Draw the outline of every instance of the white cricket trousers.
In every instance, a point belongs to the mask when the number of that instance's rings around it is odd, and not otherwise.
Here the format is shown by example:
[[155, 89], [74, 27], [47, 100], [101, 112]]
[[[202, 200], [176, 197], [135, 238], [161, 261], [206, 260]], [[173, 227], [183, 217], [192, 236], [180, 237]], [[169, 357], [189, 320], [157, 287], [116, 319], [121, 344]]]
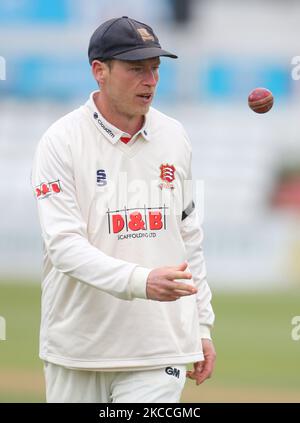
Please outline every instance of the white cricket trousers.
[[179, 403], [186, 379], [186, 365], [171, 365], [166, 367], [153, 370], [108, 372], [77, 370], [70, 369], [45, 361], [44, 370], [46, 385], [46, 401], [49, 403], [156, 403], [160, 402], [169, 403]]

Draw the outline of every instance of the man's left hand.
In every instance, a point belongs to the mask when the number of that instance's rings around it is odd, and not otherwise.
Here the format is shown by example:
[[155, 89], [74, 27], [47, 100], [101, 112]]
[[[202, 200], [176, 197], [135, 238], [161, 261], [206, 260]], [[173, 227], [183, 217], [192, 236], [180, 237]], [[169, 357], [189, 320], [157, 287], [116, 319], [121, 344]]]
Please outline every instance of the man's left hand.
[[186, 375], [187, 377], [196, 381], [196, 385], [203, 383], [206, 379], [210, 378], [213, 372], [214, 367], [216, 358], [216, 354], [215, 349], [213, 343], [210, 339], [202, 339], [202, 345], [204, 357], [204, 361], [201, 361], [193, 363], [194, 369], [195, 370], [187, 371]]

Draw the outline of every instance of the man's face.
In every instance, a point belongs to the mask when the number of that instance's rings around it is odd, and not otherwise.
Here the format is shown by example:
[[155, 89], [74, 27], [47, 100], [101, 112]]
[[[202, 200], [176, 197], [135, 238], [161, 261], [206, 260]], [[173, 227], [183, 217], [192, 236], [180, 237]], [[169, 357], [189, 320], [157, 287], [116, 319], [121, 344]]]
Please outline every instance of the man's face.
[[113, 60], [103, 79], [101, 90], [105, 96], [106, 100], [110, 102], [110, 104], [115, 111], [129, 117], [140, 116], [147, 113], [153, 99], [156, 86], [159, 78], [158, 71], [160, 60], [158, 57], [150, 59], [137, 61], [127, 61]]

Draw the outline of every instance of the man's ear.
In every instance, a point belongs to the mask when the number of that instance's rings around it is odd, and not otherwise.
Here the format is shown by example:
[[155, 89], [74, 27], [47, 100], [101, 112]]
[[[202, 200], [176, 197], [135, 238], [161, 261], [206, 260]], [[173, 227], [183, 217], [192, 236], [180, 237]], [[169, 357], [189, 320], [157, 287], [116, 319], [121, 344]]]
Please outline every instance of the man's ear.
[[105, 63], [98, 60], [94, 60], [92, 63], [92, 72], [95, 79], [98, 83], [98, 85], [102, 86], [104, 81], [105, 81], [106, 77], [109, 72], [109, 66]]

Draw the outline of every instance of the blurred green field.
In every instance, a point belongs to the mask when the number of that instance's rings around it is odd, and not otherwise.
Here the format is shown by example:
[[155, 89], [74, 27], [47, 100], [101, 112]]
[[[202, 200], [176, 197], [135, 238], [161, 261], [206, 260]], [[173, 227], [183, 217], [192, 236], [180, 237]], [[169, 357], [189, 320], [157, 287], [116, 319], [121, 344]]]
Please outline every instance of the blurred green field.
[[[300, 291], [288, 291], [287, 292], [247, 293], [215, 293], [213, 303], [217, 319], [214, 331], [215, 344], [218, 356], [214, 377], [198, 387], [191, 381], [187, 382], [182, 398], [182, 402], [300, 402], [300, 341], [293, 341], [291, 337], [291, 320], [293, 316], [300, 315]], [[24, 283], [20, 284], [13, 282], [0, 283], [0, 315], [6, 319], [7, 341], [0, 341], [0, 402], [44, 402], [44, 382], [41, 362], [38, 357], [38, 336], [40, 316], [40, 286]]]

